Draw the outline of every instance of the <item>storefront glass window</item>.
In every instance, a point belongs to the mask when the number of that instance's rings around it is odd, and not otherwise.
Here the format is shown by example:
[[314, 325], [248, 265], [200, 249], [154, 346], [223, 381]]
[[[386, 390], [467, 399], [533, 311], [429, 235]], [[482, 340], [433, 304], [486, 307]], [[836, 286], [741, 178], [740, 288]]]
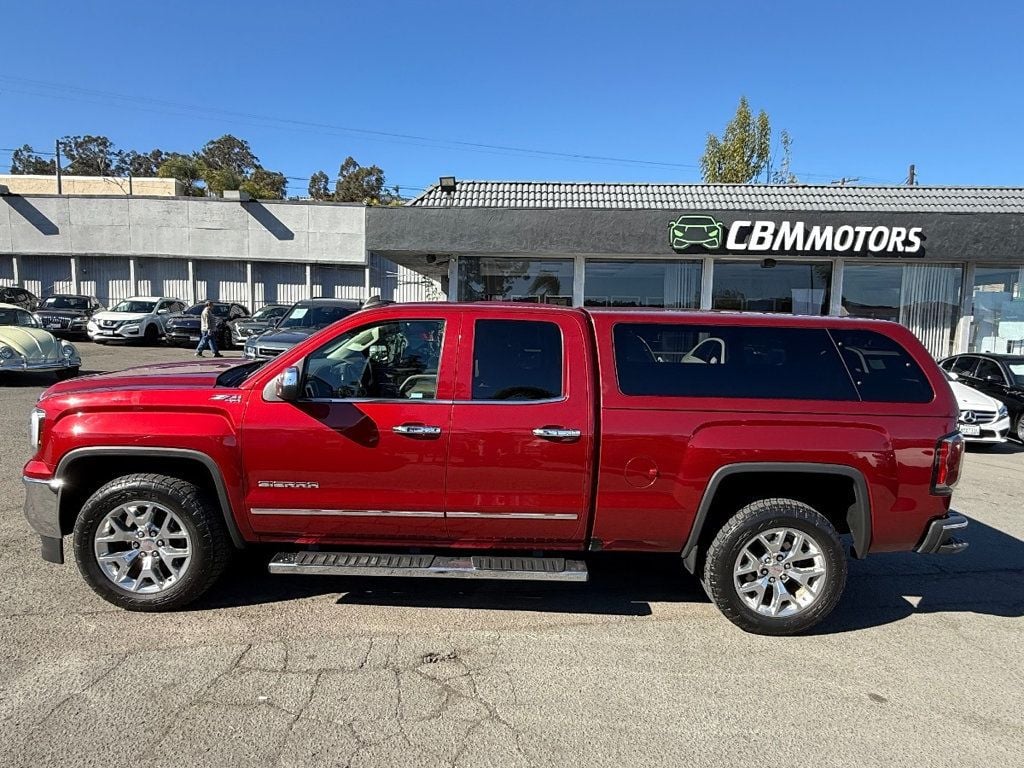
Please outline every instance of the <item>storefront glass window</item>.
[[973, 320], [968, 351], [1024, 354], [1024, 266], [1000, 267], [980, 267], [976, 268], [973, 290]]
[[590, 307], [646, 307], [688, 309], [699, 309], [702, 268], [701, 260], [686, 261], [587, 261], [585, 269], [584, 305]]
[[547, 259], [504, 257], [460, 257], [458, 266], [459, 280], [459, 299], [467, 301], [494, 300], [553, 304], [571, 306], [573, 291], [573, 261], [569, 259]]
[[763, 261], [715, 262], [713, 276], [713, 309], [818, 315], [828, 313], [832, 267], [830, 263], [787, 262], [767, 260]]
[[962, 267], [954, 265], [859, 264], [847, 262], [844, 269], [842, 299], [843, 315], [890, 320], [902, 323], [918, 337], [933, 356], [940, 358], [952, 353], [955, 330], [959, 317]]

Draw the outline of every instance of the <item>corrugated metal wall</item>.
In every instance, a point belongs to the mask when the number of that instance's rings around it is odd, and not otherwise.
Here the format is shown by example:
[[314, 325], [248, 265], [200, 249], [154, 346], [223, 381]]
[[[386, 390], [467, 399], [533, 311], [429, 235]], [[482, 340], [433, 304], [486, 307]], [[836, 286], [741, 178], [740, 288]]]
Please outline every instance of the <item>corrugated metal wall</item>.
[[361, 267], [338, 267], [323, 265], [318, 265], [313, 268], [312, 275], [313, 286], [312, 295], [319, 297], [350, 299], [362, 301], [366, 298], [365, 279], [365, 270]]
[[10, 286], [16, 284], [14, 269], [14, 258], [4, 258], [0, 260], [0, 286]]
[[430, 278], [375, 254], [370, 254], [371, 294], [378, 293], [383, 299], [403, 302], [444, 301], [446, 297], [438, 282]]
[[72, 283], [71, 264], [70, 258], [66, 256], [19, 256], [19, 269], [23, 287], [37, 296], [42, 297], [55, 293], [73, 293], [76, 289]]
[[131, 283], [129, 259], [125, 257], [105, 256], [78, 257], [77, 273], [79, 284], [78, 291], [84, 294], [96, 296], [104, 306], [112, 306], [119, 301], [136, 294]]
[[188, 274], [188, 265], [186, 260], [180, 259], [171, 259], [147, 258], [136, 260], [136, 278], [137, 282], [136, 295], [152, 295], [173, 297], [189, 303], [193, 299]]
[[237, 302], [248, 307], [250, 300], [249, 296], [245, 262], [225, 259], [221, 260], [194, 260], [194, 272], [196, 283], [196, 302], [208, 299]]
[[289, 263], [254, 263], [252, 268], [254, 287], [254, 306], [250, 309], [254, 311], [267, 304], [290, 304], [307, 297], [306, 273], [304, 265]]

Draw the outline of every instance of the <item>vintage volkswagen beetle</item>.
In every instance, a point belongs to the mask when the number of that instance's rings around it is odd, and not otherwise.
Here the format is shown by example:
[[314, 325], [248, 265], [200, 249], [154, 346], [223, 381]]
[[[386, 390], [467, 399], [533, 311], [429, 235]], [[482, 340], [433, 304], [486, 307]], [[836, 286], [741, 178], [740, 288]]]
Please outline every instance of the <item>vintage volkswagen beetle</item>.
[[73, 344], [59, 339], [42, 328], [38, 320], [28, 311], [15, 305], [0, 303], [0, 374], [32, 372], [54, 372], [59, 380], [78, 375], [81, 364], [81, 359], [78, 351]]

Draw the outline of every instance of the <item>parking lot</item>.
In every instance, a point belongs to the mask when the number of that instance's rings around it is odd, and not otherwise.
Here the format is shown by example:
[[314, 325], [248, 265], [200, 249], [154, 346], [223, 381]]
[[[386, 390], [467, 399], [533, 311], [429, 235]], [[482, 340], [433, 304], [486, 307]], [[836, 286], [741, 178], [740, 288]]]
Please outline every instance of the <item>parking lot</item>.
[[[594, 561], [588, 585], [560, 585], [269, 577], [263, 550], [239, 555], [226, 579], [191, 610], [175, 614], [136, 614], [115, 609], [88, 590], [72, 562], [59, 567], [40, 560], [38, 540], [22, 517], [21, 468], [28, 455], [27, 414], [50, 378], [40, 376], [0, 382], [0, 765], [254, 765], [477, 766], [562, 765], [1019, 766], [1024, 720], [1024, 449], [1015, 444], [969, 453], [954, 505], [971, 519], [968, 552], [951, 558], [883, 554], [852, 564], [845, 597], [836, 612], [810, 636], [775, 639], [746, 635], [721, 617], [673, 558], [634, 557]], [[81, 345], [84, 374], [191, 356], [190, 350]]]

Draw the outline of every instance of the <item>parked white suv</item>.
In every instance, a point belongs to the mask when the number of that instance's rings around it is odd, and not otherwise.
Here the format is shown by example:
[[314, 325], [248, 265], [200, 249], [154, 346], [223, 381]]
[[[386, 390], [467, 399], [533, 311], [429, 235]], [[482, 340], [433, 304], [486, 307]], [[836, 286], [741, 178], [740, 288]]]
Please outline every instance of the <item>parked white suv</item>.
[[171, 315], [184, 311], [186, 304], [180, 300], [170, 297], [139, 296], [129, 298], [119, 302], [109, 310], [94, 313], [87, 326], [87, 332], [90, 340], [101, 344], [110, 341], [142, 340], [149, 344], [155, 344], [165, 333], [165, 323]]
[[975, 443], [1001, 443], [1006, 441], [1011, 424], [1006, 406], [1000, 401], [966, 385], [959, 381], [957, 374], [945, 371], [960, 410], [958, 428], [965, 441]]

